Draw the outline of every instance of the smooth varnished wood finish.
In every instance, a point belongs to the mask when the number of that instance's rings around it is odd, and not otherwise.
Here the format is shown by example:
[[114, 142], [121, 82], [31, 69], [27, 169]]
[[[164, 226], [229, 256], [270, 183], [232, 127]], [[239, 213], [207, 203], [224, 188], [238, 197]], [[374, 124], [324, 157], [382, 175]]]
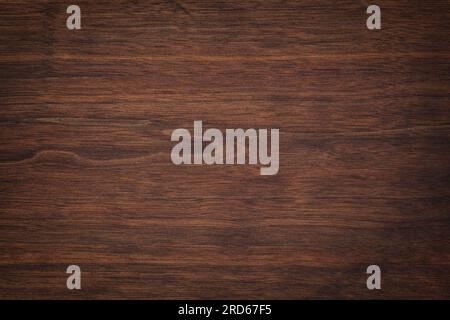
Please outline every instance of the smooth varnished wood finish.
[[[449, 1], [376, 1], [382, 9], [382, 31], [366, 30], [366, 1], [74, 1], [82, 8], [82, 31], [66, 30], [66, 1], [7, 1], [0, 1], [0, 299], [157, 298], [289, 298], [450, 298], [450, 213], [449, 209], [450, 129], [450, 94]], [[260, 176], [257, 166], [174, 166], [170, 160], [170, 133], [177, 128], [192, 128], [193, 120], [203, 120], [205, 128], [280, 128], [280, 173], [275, 176]], [[66, 266], [77, 263], [82, 269], [82, 291], [66, 290]], [[373, 264], [382, 267], [382, 291], [366, 290], [366, 266]]]

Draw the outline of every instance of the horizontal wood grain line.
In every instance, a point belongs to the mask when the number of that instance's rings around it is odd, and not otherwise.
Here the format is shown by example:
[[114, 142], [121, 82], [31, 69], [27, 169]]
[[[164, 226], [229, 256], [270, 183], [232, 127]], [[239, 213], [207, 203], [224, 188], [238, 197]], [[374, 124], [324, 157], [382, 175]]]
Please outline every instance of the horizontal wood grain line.
[[[52, 61], [62, 60], [66, 60], [77, 63], [92, 63], [99, 62], [103, 64], [107, 62], [125, 61], [129, 61], [135, 64], [142, 62], [185, 62], [183, 63], [195, 62], [265, 62], [263, 63], [273, 62], [294, 61], [311, 59], [336, 61], [336, 54], [330, 54], [326, 53], [304, 53], [296, 55], [265, 54], [231, 55], [201, 55], [197, 54], [185, 55], [181, 54], [163, 55], [141, 55], [131, 54], [123, 55], [105, 54], [100, 56], [95, 54], [86, 55], [72, 54], [67, 53], [61, 54], [56, 53], [51, 55]], [[352, 62], [360, 60], [377, 59], [386, 59], [399, 58], [404, 59], [408, 58], [419, 59], [446, 59], [450, 58], [450, 50], [446, 52], [427, 51], [420, 50], [416, 51], [400, 52], [397, 51], [356, 53], [348, 52], [340, 53], [339, 58], [342, 63], [347, 60]], [[29, 63], [49, 60], [49, 56], [44, 54], [23, 52], [19, 53], [20, 57], [20, 63]], [[17, 61], [17, 54], [10, 54], [0, 53], [0, 63], [11, 63]]]

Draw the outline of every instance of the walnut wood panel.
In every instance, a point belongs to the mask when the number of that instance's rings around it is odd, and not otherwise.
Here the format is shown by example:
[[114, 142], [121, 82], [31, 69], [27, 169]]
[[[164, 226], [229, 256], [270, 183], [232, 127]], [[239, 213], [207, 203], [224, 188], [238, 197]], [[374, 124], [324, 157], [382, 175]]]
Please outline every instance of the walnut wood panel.
[[[382, 30], [368, 31], [366, 25], [368, 1], [116, 1], [7, 1], [0, 1], [0, 298], [100, 299], [247, 298], [297, 299], [304, 298], [450, 298], [450, 90], [450, 1], [376, 1], [382, 11]], [[203, 120], [204, 128], [280, 128], [280, 172], [273, 176], [260, 176], [258, 166], [175, 166], [170, 162], [171, 132], [178, 128], [192, 129], [194, 120]], [[82, 30], [72, 31], [66, 29], [66, 9], [72, 3], [82, 7]], [[82, 291], [66, 290], [66, 266], [78, 264], [82, 271]], [[365, 268], [374, 263], [382, 268], [382, 290], [367, 290]]]

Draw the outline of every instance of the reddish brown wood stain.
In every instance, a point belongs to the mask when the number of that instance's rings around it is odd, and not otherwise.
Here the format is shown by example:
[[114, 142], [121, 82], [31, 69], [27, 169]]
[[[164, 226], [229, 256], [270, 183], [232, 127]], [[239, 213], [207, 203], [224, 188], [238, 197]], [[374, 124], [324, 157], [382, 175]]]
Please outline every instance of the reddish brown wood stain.
[[[449, 210], [450, 134], [450, 53], [448, 34], [450, 22], [449, 1], [376, 1], [382, 9], [382, 31], [368, 31], [365, 26], [367, 1], [73, 1], [82, 9], [82, 31], [68, 31], [65, 26], [67, 1], [1, 1], [0, 13], [0, 298], [450, 298], [450, 214]], [[280, 128], [280, 172], [275, 176], [260, 176], [256, 166], [174, 166], [170, 160], [170, 133], [177, 128], [192, 128], [193, 120], [202, 120], [206, 128]], [[382, 291], [367, 291], [365, 268], [372, 263], [382, 267]], [[66, 290], [66, 266], [77, 263], [82, 269], [82, 291]]]

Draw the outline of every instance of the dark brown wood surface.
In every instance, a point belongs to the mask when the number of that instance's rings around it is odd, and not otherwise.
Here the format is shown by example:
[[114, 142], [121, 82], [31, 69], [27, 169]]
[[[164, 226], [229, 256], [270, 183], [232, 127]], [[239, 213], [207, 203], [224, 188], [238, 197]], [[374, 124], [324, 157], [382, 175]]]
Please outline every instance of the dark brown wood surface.
[[[450, 298], [450, 89], [450, 1], [376, 1], [382, 11], [382, 31], [368, 31], [366, 25], [368, 1], [118, 1], [6, 1], [0, 3], [0, 298], [97, 298], [149, 299], [158, 298], [365, 298]], [[175, 166], [170, 162], [171, 132], [178, 128], [192, 129], [194, 120], [203, 120], [205, 128], [280, 128], [280, 172], [274, 176], [260, 176], [258, 166]], [[66, 29], [66, 7], [72, 3], [82, 7], [82, 30], [70, 31]], [[65, 268], [74, 263], [82, 269], [82, 291], [67, 290]], [[382, 268], [382, 291], [366, 289], [366, 268], [373, 263]]]

